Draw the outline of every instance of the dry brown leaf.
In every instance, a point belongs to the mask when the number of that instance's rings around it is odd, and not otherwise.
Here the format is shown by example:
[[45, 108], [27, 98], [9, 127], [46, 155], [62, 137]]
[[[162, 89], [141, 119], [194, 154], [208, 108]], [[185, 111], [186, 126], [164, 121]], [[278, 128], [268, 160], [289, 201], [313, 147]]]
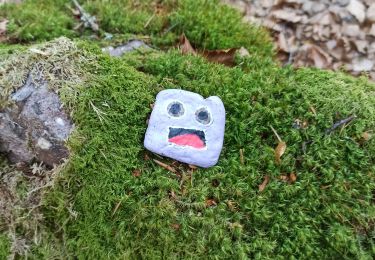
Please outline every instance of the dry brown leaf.
[[172, 224], [171, 223], [171, 227], [175, 230], [179, 230], [180, 228], [180, 224], [176, 223]]
[[372, 135], [373, 134], [371, 134], [367, 131], [363, 133], [362, 133], [361, 137], [363, 141], [369, 141], [371, 139]]
[[182, 54], [190, 54], [195, 55], [196, 53], [196, 52], [190, 43], [190, 42], [184, 33], [180, 37], [180, 49]]
[[212, 207], [217, 205], [217, 202], [213, 199], [206, 199], [206, 203], [205, 201], [206, 205], [206, 207]]
[[375, 2], [371, 4], [367, 10], [366, 17], [368, 21], [375, 23]]
[[350, 2], [348, 6], [346, 7], [349, 12], [361, 23], [363, 23], [367, 14], [365, 12], [366, 8], [362, 2], [358, 0], [350, 0]]
[[374, 64], [374, 63], [372, 60], [365, 58], [360, 57], [362, 58], [357, 58], [353, 60], [352, 65], [353, 63], [353, 68], [352, 66], [353, 71], [360, 72], [365, 71], [369, 71], [373, 68]]
[[266, 187], [270, 179], [270, 178], [267, 174], [264, 178], [263, 182], [261, 182], [263, 183], [259, 185], [259, 192], [262, 192]]
[[278, 37], [277, 45], [279, 48], [281, 50], [288, 53], [290, 52], [289, 49], [289, 45], [286, 38], [285, 34], [282, 32], [281, 32]]
[[290, 173], [289, 177], [290, 183], [294, 183], [297, 179], [297, 177], [295, 173], [293, 172], [291, 173]]
[[373, 24], [372, 24], [371, 28], [368, 33], [370, 36], [375, 36], [375, 23]]
[[280, 141], [275, 149], [275, 159], [277, 164], [280, 164], [281, 162], [281, 156], [285, 153], [286, 149], [287, 146], [285, 142], [282, 141], [281, 143]]
[[135, 177], [140, 177], [141, 175], [141, 171], [139, 169], [135, 169], [134, 171], [133, 169], [132, 175]]
[[290, 10], [285, 9], [281, 9], [279, 10], [273, 11], [271, 15], [277, 19], [283, 20], [288, 22], [295, 23], [301, 22], [304, 18], [304, 16], [297, 15], [296, 13]]
[[201, 53], [199, 53], [209, 61], [211, 62], [223, 64], [227, 66], [234, 66], [235, 64], [235, 56], [237, 49], [238, 48], [230, 48], [232, 49], [220, 50], [206, 50]]
[[279, 179], [283, 181], [288, 181], [289, 179], [290, 178], [286, 175], [281, 175], [280, 174]]

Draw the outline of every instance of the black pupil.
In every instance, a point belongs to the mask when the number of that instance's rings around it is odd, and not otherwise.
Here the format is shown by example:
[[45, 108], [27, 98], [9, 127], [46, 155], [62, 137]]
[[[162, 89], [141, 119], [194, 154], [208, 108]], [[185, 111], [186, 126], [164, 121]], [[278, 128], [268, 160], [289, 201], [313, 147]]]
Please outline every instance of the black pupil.
[[208, 112], [206, 111], [200, 111], [198, 114], [198, 119], [204, 121], [208, 120]]
[[173, 115], [179, 115], [179, 114], [181, 111], [181, 105], [177, 103], [175, 103], [171, 105], [170, 109], [170, 113]]

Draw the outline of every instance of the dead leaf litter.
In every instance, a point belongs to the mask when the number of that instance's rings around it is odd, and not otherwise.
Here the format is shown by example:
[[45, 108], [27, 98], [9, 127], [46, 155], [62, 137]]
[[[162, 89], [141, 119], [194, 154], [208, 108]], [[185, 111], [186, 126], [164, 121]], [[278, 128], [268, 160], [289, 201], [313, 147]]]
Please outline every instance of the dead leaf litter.
[[270, 30], [277, 46], [278, 57], [284, 66], [290, 64], [296, 67], [304, 66], [335, 70], [344, 70], [356, 76], [366, 73], [370, 79], [375, 80], [375, 0], [266, 0], [262, 1], [252, 0], [223, 0], [224, 3], [229, 4], [238, 9], [242, 12], [244, 21], [255, 23], [263, 26]]

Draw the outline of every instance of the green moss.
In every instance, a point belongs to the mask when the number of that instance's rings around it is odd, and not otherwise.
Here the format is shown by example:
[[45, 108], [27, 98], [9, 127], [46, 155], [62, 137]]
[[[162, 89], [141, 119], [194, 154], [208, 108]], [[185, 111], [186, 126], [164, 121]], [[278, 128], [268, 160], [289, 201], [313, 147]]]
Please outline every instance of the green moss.
[[[353, 258], [370, 259], [375, 253], [373, 237], [375, 208], [373, 202], [375, 159], [375, 138], [365, 141], [361, 139], [362, 132], [375, 130], [375, 86], [364, 78], [355, 79], [344, 74], [311, 69], [278, 68], [272, 61], [272, 48], [266, 35], [260, 29], [242, 24], [237, 13], [212, 1], [197, 1], [183, 0], [174, 5], [168, 2], [169, 17], [164, 32], [158, 35], [161, 23], [141, 27], [152, 15], [154, 6], [143, 5], [139, 17], [127, 14], [110, 18], [99, 12], [115, 14], [114, 5], [103, 6], [106, 1], [87, 1], [84, 6], [97, 15], [106, 30], [121, 33], [148, 33], [163, 42], [172, 42], [184, 31], [195, 46], [209, 49], [245, 46], [252, 56], [241, 60], [237, 67], [231, 68], [209, 63], [198, 57], [180, 55], [177, 51], [161, 52], [136, 52], [122, 59], [111, 59], [91, 44], [82, 42], [57, 57], [77, 57], [88, 62], [88, 66], [67, 66], [85, 77], [83, 82], [61, 80], [70, 91], [65, 92], [59, 84], [57, 88], [71, 111], [77, 128], [70, 140], [71, 158], [59, 179], [56, 187], [48, 193], [43, 206], [44, 222], [41, 226], [44, 237], [40, 243], [31, 247], [30, 254], [38, 258], [77, 258], [82, 259], [125, 258], [224, 258], [236, 259], [257, 258]], [[186, 166], [177, 166], [182, 174], [182, 180], [146, 158], [155, 156], [145, 151], [142, 145], [148, 117], [156, 94], [165, 88], [180, 88], [196, 92], [204, 96], [217, 95], [223, 99], [227, 113], [224, 147], [218, 165], [209, 169], [199, 169], [191, 173]], [[280, 165], [275, 163], [274, 150], [278, 142], [272, 131], [271, 125], [288, 145]], [[355, 114], [356, 119], [345, 127], [326, 135], [326, 131], [337, 121]], [[298, 176], [295, 183], [284, 182], [278, 178], [293, 172]], [[258, 188], [267, 174], [271, 180], [262, 193]], [[54, 62], [40, 54], [36, 57], [50, 65]], [[210, 199], [216, 200], [217, 206], [208, 207], [205, 202]], [[18, 85], [8, 78], [9, 91]], [[306, 123], [304, 128], [296, 128], [296, 120]], [[124, 8], [134, 7], [135, 1], [128, 1]], [[135, 19], [134, 27], [128, 29], [130, 19]], [[240, 158], [240, 149], [244, 150], [244, 164]], [[141, 176], [133, 176], [133, 170], [140, 170]], [[172, 161], [157, 157], [168, 164]]]
[[[175, 45], [180, 35], [184, 32], [195, 47], [205, 49], [220, 49], [246, 47], [251, 53], [255, 57], [271, 60], [273, 56], [272, 45], [268, 35], [264, 29], [244, 23], [240, 14], [230, 7], [220, 4], [218, 0], [184, 0], [180, 1], [166, 0], [157, 2], [150, 0], [145, 1], [127, 0], [120, 3], [115, 0], [89, 0], [85, 1], [79, 1], [87, 12], [97, 17], [100, 29], [99, 36], [104, 37], [104, 32], [112, 33], [115, 39], [127, 39], [133, 37], [150, 38], [152, 43], [160, 47]], [[21, 5], [8, 4], [0, 7], [0, 16], [10, 20], [8, 28], [10, 40], [26, 42], [47, 40], [60, 36], [77, 37], [79, 33], [72, 28], [80, 22], [75, 20], [71, 10], [73, 6], [70, 1], [62, 0], [56, 1], [48, 0], [36, 1], [26, 0]]]
[[205, 49], [222, 49], [238, 47], [244, 47], [254, 54], [265, 57], [273, 57], [272, 45], [268, 35], [262, 28], [242, 22], [242, 17], [239, 12], [225, 5], [220, 4], [219, 0], [185, 0], [180, 2], [177, 10], [171, 15], [170, 22], [174, 32], [178, 34], [185, 33], [189, 40], [196, 46]]
[[10, 246], [9, 240], [8, 239], [6, 235], [4, 235], [0, 234], [0, 259], [6, 259], [9, 254]]
[[[214, 258], [270, 258], [285, 257], [306, 258], [341, 257], [370, 259], [375, 250], [372, 238], [374, 207], [372, 199], [375, 153], [374, 138], [364, 144], [360, 140], [361, 133], [374, 129], [375, 116], [372, 109], [375, 105], [374, 86], [364, 79], [355, 79], [345, 75], [311, 69], [293, 70], [289, 68], [282, 69], [269, 65], [246, 73], [239, 68], [230, 68], [208, 63], [197, 57], [183, 56], [173, 51], [166, 54], [158, 53], [137, 56], [143, 63], [133, 63], [142, 73], [127, 65], [129, 60], [110, 59], [99, 55], [99, 66], [91, 83], [79, 96], [73, 116], [79, 130], [70, 143], [73, 151], [73, 156], [58, 189], [49, 195], [46, 204], [46, 217], [52, 232], [58, 230], [57, 237], [63, 237], [67, 255], [82, 258], [203, 258], [208, 255]], [[209, 169], [200, 169], [193, 173], [192, 181], [188, 171], [182, 166], [183, 181], [144, 157], [143, 140], [151, 104], [157, 92], [166, 88], [180, 88], [196, 92], [205, 96], [218, 95], [223, 99], [227, 113], [227, 121], [224, 148], [218, 165]], [[280, 166], [275, 163], [273, 148], [278, 144], [269, 126], [274, 127], [288, 146]], [[326, 131], [336, 121], [353, 114], [358, 118], [345, 128], [326, 135]], [[278, 179], [279, 175], [296, 172], [297, 181], [291, 185]], [[257, 190], [266, 175], [272, 176], [270, 182], [262, 193]], [[292, 128], [296, 119], [309, 122], [306, 129]], [[217, 207], [206, 207], [206, 199], [215, 199]], [[239, 149], [244, 149], [244, 166], [240, 161]], [[136, 169], [141, 171], [141, 177], [135, 177], [132, 173]], [[72, 209], [77, 213], [77, 218], [72, 217]], [[315, 107], [316, 115], [309, 108]]]
[[8, 29], [8, 35], [11, 41], [22, 41], [20, 42], [49, 40], [61, 36], [66, 36], [71, 37], [76, 35], [73, 29], [75, 23], [72, 15], [69, 15], [69, 9], [64, 5], [70, 1], [60, 0], [45, 0], [37, 1], [27, 0], [20, 4], [6, 4], [0, 7], [0, 17], [4, 17], [9, 20]]
[[140, 1], [132, 0], [123, 1], [120, 5], [117, 0], [89, 0], [84, 2], [84, 6], [89, 13], [96, 15], [102, 29], [107, 32], [125, 34], [123, 33], [145, 34], [158, 33], [162, 30], [163, 26], [166, 21], [166, 13], [158, 8], [166, 8], [168, 7], [151, 0]]

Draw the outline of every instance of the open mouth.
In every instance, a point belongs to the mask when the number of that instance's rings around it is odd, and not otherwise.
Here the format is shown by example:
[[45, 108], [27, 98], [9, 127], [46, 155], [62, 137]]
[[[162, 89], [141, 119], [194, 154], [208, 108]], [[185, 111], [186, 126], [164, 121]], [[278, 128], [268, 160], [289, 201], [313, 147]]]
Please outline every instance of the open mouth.
[[201, 149], [206, 147], [206, 143], [205, 136], [204, 132], [200, 130], [190, 129], [178, 128], [174, 128], [170, 127], [169, 130], [168, 141], [177, 145], [182, 146], [189, 146], [194, 148]]

